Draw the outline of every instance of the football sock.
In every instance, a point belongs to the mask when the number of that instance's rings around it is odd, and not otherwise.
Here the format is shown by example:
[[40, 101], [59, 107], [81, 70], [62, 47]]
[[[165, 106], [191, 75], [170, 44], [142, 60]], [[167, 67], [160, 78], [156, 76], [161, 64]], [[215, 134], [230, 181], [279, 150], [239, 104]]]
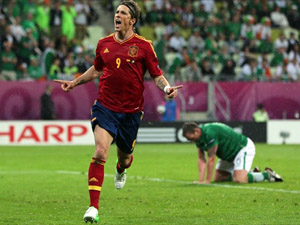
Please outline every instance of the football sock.
[[121, 165], [120, 165], [118, 161], [116, 167], [118, 173], [120, 174], [124, 172], [126, 168], [129, 168], [131, 166], [133, 159], [133, 155], [131, 155], [130, 161], [128, 165], [127, 166], [127, 167], [123, 168], [125, 167], [121, 167]]
[[270, 176], [268, 172], [262, 172], [263, 175], [265, 180], [269, 180], [270, 178]]
[[100, 159], [92, 158], [89, 169], [88, 174], [88, 184], [90, 199], [90, 206], [93, 206], [98, 209], [99, 205], [99, 201], [100, 195], [101, 190], [104, 177], [104, 169], [105, 161]]
[[259, 182], [261, 182], [269, 179], [269, 174], [266, 172], [249, 172], [248, 175], [248, 183]]

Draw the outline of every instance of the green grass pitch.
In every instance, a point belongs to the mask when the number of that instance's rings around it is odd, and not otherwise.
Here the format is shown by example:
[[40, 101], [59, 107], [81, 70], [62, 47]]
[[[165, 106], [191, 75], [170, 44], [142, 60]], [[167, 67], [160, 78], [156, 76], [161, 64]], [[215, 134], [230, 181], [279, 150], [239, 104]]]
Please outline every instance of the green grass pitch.
[[[172, 225], [239, 225], [243, 224], [252, 225], [295, 225], [300, 223], [300, 145], [276, 145], [256, 144], [257, 150], [253, 166], [257, 165], [261, 168], [269, 166], [279, 173], [284, 179], [284, 183], [275, 183], [235, 184], [229, 183], [206, 185], [197, 185], [191, 183], [198, 178], [197, 167], [197, 153], [194, 144], [137, 144], [135, 149], [132, 167], [128, 170], [127, 185], [121, 190], [115, 190], [113, 182], [113, 176], [115, 169], [116, 147], [112, 145], [105, 169], [106, 175], [101, 195], [100, 206], [100, 220], [98, 224], [117, 225], [161, 225], [165, 224]], [[89, 204], [89, 199], [87, 185], [87, 172], [94, 146], [28, 146], [24, 147], [0, 146], [0, 225], [7, 225], [43, 225], [84, 224], [82, 217]]]

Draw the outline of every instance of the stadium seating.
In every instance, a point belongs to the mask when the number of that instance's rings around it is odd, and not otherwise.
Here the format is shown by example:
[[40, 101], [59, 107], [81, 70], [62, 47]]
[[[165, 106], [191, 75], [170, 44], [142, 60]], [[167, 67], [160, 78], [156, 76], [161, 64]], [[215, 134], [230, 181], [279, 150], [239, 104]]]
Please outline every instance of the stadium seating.
[[92, 46], [96, 47], [99, 40], [101, 38], [105, 37], [107, 35], [104, 28], [102, 26], [96, 25], [98, 26], [90, 26], [88, 27], [88, 31], [89, 37], [85, 38], [83, 42], [84, 45], [87, 46]]
[[147, 39], [151, 40], [155, 40], [155, 37], [153, 28], [150, 26], [146, 25], [144, 26], [143, 26], [139, 28], [139, 32], [141, 35], [142, 36], [146, 38]]
[[165, 26], [161, 24], [157, 26], [155, 26], [154, 31], [155, 37], [156, 39], [160, 39], [163, 35], [165, 31]]
[[272, 28], [271, 38], [273, 42], [277, 39], [282, 31], [282, 29], [278, 28]]

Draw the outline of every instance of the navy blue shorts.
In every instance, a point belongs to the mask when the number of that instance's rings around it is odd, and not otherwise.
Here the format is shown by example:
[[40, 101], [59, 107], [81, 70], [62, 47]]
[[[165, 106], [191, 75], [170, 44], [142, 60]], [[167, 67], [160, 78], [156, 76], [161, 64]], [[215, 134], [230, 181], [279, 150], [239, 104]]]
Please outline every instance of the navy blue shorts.
[[141, 119], [142, 121], [143, 112], [133, 113], [118, 113], [110, 110], [105, 107], [97, 101], [92, 107], [91, 112], [91, 123], [93, 131], [94, 131], [96, 125], [98, 125], [102, 128], [109, 132], [112, 136], [114, 140], [113, 140], [122, 152], [129, 154], [133, 152], [135, 145], [138, 131], [140, 124]]

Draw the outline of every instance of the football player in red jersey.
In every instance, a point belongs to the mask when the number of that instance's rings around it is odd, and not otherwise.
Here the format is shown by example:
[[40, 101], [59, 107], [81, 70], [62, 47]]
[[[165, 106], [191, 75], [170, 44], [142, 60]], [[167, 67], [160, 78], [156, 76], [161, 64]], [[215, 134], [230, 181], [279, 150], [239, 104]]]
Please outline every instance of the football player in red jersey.
[[94, 134], [95, 144], [95, 151], [89, 168], [88, 177], [88, 183], [90, 199], [90, 206], [85, 213], [83, 218], [85, 222], [96, 222], [99, 220], [98, 211], [100, 194], [104, 177], [104, 167], [108, 156], [110, 145], [114, 142], [116, 143], [118, 160], [116, 165], [115, 186], [118, 189], [124, 188], [126, 178], [126, 169], [130, 167], [133, 159], [132, 153], [134, 149], [138, 130], [143, 114], [143, 106], [144, 76], [147, 69], [157, 87], [163, 91], [170, 98], [176, 97], [178, 89], [182, 88], [182, 85], [176, 86], [170, 86], [158, 64], [158, 59], [150, 41], [138, 35], [134, 31], [134, 26], [138, 21], [140, 14], [140, 10], [137, 4], [132, 0], [126, 0], [121, 2], [116, 11], [114, 18], [114, 24], [115, 32], [112, 34], [99, 40], [96, 51], [96, 56], [93, 65], [83, 74], [72, 81], [54, 80], [61, 84], [61, 88], [67, 92], [77, 86], [99, 78], [99, 94], [96, 102], [92, 108], [91, 122]]

